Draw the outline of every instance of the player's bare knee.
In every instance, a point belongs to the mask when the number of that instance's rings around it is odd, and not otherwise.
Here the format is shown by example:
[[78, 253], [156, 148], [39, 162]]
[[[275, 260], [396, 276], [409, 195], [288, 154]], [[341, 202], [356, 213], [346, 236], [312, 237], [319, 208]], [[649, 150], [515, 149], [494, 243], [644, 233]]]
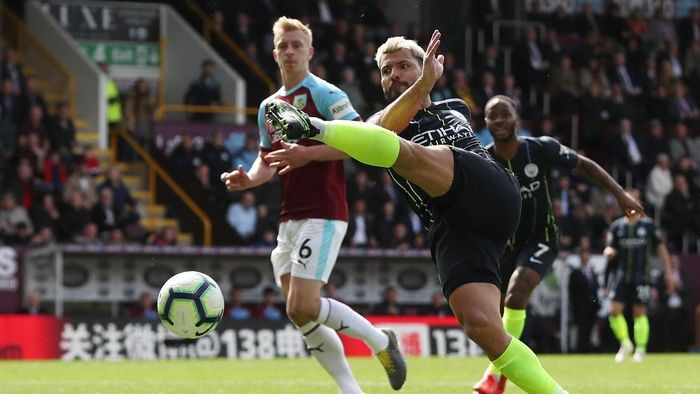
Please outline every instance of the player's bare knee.
[[297, 325], [302, 325], [315, 320], [318, 316], [319, 308], [318, 303], [310, 302], [305, 302], [296, 297], [291, 297], [288, 301], [286, 307], [287, 316]]

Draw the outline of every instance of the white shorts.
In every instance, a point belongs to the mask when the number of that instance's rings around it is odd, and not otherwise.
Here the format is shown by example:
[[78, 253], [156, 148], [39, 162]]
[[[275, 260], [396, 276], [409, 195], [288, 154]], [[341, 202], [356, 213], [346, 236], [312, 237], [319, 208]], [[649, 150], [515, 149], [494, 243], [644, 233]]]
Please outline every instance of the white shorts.
[[271, 260], [277, 285], [281, 287], [281, 276], [290, 273], [295, 277], [317, 280], [326, 284], [333, 269], [348, 226], [347, 222], [337, 220], [319, 219], [288, 220], [280, 224], [277, 240], [278, 244], [271, 254]]

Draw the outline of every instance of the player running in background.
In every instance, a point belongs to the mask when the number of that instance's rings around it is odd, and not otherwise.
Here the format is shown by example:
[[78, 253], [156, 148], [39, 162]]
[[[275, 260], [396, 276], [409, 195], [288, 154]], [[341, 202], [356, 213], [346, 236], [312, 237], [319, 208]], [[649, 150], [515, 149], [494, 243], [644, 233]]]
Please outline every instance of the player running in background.
[[506, 243], [517, 227], [521, 201], [519, 187], [513, 174], [492, 160], [486, 150], [481, 146], [471, 128], [469, 107], [459, 98], [431, 103], [429, 94], [435, 83], [442, 76], [444, 56], [435, 54], [440, 42], [440, 32], [434, 31], [426, 53], [415, 41], [393, 36], [379, 48], [376, 57], [382, 79], [382, 88], [390, 104], [382, 111], [370, 118], [368, 123], [329, 121], [312, 118], [283, 102], [275, 101], [268, 105], [267, 118], [285, 139], [313, 138], [339, 149], [365, 164], [391, 169], [391, 175], [404, 196], [429, 230], [430, 246], [444, 294], [467, 335], [479, 345], [493, 362], [523, 390], [534, 393], [558, 393], [565, 392], [544, 369], [534, 353], [525, 344], [505, 333], [499, 311], [501, 295], [498, 262]]
[[342, 161], [347, 155], [315, 141], [304, 141], [290, 145], [280, 140], [264, 122], [264, 108], [271, 99], [282, 100], [323, 119], [360, 119], [345, 93], [333, 85], [309, 73], [309, 62], [314, 53], [311, 30], [298, 20], [282, 17], [273, 26], [274, 44], [273, 56], [280, 69], [283, 85], [277, 92], [261, 103], [258, 119], [260, 136], [260, 154], [248, 172], [241, 166], [229, 173], [221, 173], [221, 179], [229, 190], [242, 190], [252, 188], [269, 181], [279, 169], [282, 186], [280, 224], [276, 248], [272, 251], [271, 259], [277, 284], [282, 287], [287, 303], [286, 312], [303, 335], [310, 352], [335, 380], [341, 393], [360, 393], [361, 389], [353, 376], [346, 359], [339, 332], [364, 340], [374, 352], [384, 367], [394, 390], [400, 389], [406, 379], [406, 368], [393, 330], [378, 330], [369, 321], [346, 305], [330, 298], [321, 297], [321, 288], [329, 279], [347, 228], [348, 211]]
[[[548, 181], [550, 171], [555, 168], [575, 169], [587, 179], [599, 185], [614, 195], [623, 211], [629, 215], [643, 213], [643, 207], [605, 172], [598, 164], [566, 147], [551, 137], [519, 137], [515, 131], [519, 120], [515, 103], [507, 96], [497, 95], [490, 99], [485, 106], [485, 121], [494, 142], [487, 148], [494, 159], [514, 172], [519, 182], [523, 201], [518, 229], [511, 238], [500, 263], [502, 279], [507, 288], [502, 289], [505, 295], [503, 317], [503, 323], [507, 332], [513, 336], [519, 338], [525, 325], [526, 309], [531, 293], [551, 268], [558, 251], [558, 230], [553, 216]], [[474, 385], [474, 391], [480, 393], [501, 393], [505, 391], [506, 379], [502, 378], [497, 368], [492, 363], [481, 380]]]
[[[615, 357], [615, 362], [621, 362], [634, 351], [633, 360], [638, 363], [644, 361], [649, 335], [649, 323], [646, 306], [649, 301], [651, 289], [651, 256], [653, 248], [663, 262], [666, 285], [670, 295], [674, 290], [674, 284], [670, 257], [667, 249], [661, 239], [660, 232], [650, 218], [640, 218], [636, 215], [631, 217], [623, 217], [618, 219], [610, 225], [607, 246], [604, 251], [604, 255], [608, 261], [609, 271], [615, 271], [611, 282], [612, 302], [609, 314], [609, 322], [613, 332], [621, 345]], [[625, 305], [632, 305], [633, 309], [634, 325], [633, 330], [635, 347], [629, 337], [628, 326], [623, 312]]]

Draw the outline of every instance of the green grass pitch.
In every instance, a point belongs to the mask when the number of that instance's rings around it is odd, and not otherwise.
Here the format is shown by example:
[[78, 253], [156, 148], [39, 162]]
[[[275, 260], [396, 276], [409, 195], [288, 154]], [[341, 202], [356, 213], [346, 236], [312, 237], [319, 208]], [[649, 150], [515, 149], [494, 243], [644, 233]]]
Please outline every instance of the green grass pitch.
[[[0, 362], [0, 392], [4, 394], [15, 393], [169, 393], [240, 393], [281, 394], [337, 393], [334, 383], [314, 360], [310, 359], [236, 360], [118, 361], [114, 362]], [[684, 354], [651, 354], [643, 364], [633, 364], [630, 360], [620, 364], [613, 363], [613, 354], [605, 355], [575, 355], [541, 356], [542, 362], [561, 384], [572, 393], [700, 393], [700, 355]], [[408, 379], [401, 393], [470, 393], [471, 384], [479, 378], [486, 365], [486, 358], [450, 358], [408, 358]], [[366, 393], [393, 393], [379, 363], [372, 358], [351, 358], [350, 363], [356, 377]], [[509, 384], [508, 393], [522, 393], [514, 386]]]

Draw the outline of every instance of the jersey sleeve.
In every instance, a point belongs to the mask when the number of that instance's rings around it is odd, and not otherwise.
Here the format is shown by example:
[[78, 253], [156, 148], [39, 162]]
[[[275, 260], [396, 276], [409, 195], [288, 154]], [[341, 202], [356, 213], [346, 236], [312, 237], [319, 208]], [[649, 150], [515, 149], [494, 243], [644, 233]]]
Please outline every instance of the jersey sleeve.
[[654, 248], [655, 250], [662, 241], [662, 237], [660, 228], [658, 228], [652, 221], [648, 221], [648, 232], [650, 235], [650, 241], [651, 241]]
[[267, 130], [264, 113], [265, 111], [265, 101], [262, 102], [259, 108], [257, 121], [258, 121], [259, 140], [259, 144], [260, 148], [268, 150], [272, 148], [271, 142]]
[[321, 115], [327, 120], [353, 120], [359, 118], [360, 116], [354, 108], [347, 95], [345, 92], [333, 86], [334, 87], [323, 87], [318, 89], [315, 93], [314, 101], [319, 104], [318, 109]]
[[571, 169], [575, 168], [578, 164], [578, 154], [574, 151], [553, 138], [549, 137], [540, 137], [539, 140], [543, 148], [544, 156], [545, 160], [552, 166], [560, 166]]

